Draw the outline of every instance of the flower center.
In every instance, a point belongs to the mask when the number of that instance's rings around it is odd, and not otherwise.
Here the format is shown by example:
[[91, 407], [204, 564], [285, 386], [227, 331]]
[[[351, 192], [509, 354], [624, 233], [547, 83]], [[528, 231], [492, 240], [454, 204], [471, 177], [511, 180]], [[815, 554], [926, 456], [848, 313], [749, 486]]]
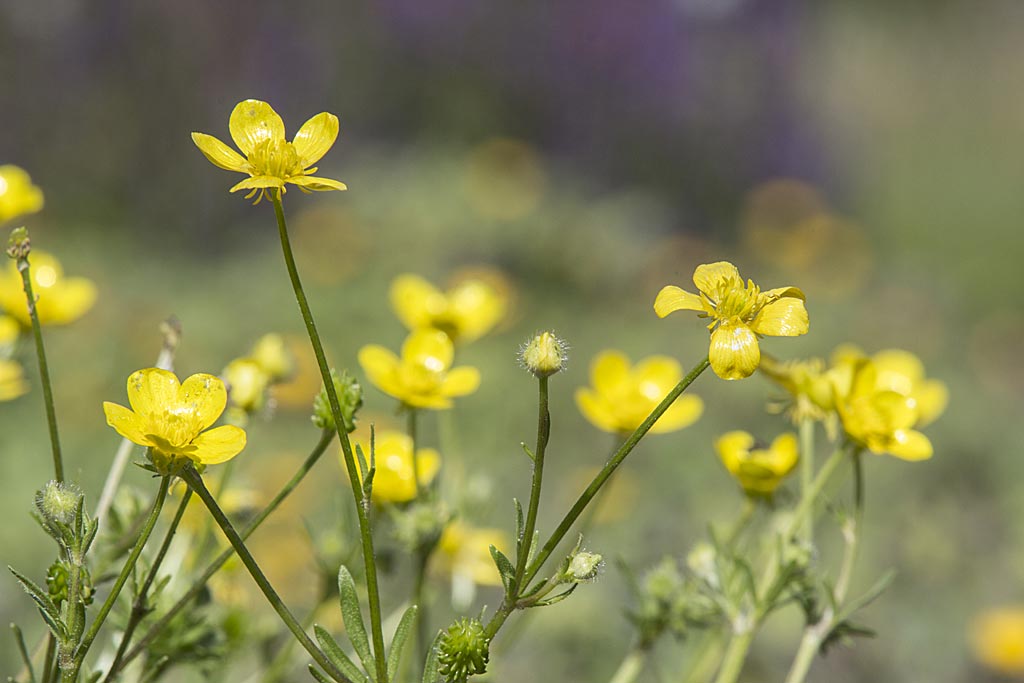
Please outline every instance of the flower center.
[[164, 441], [171, 447], [178, 450], [188, 447], [199, 433], [201, 428], [200, 418], [189, 404], [170, 408], [165, 408], [162, 413], [150, 417], [150, 433]]
[[251, 173], [255, 176], [265, 175], [284, 179], [304, 175], [304, 169], [300, 158], [293, 144], [282, 139], [266, 139], [258, 144], [248, 156], [248, 161], [252, 169]]
[[744, 321], [750, 320], [756, 313], [759, 308], [758, 302], [760, 291], [758, 287], [749, 281], [746, 287], [738, 286], [723, 292], [715, 308], [717, 317], [721, 319], [736, 317]]
[[443, 364], [436, 359], [428, 359], [438, 361], [434, 364], [440, 367], [432, 367], [428, 364], [414, 363], [403, 364], [400, 373], [402, 383], [412, 394], [425, 395], [437, 393], [443, 379]]

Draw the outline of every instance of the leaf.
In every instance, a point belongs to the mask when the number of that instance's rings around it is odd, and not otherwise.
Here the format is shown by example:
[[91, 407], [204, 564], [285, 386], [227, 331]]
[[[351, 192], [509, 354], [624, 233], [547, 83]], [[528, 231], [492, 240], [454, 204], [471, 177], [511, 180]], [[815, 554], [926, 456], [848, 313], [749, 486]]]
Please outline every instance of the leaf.
[[360, 444], [356, 443], [355, 446], [355, 452], [362, 477], [365, 480], [369, 468], [368, 467], [364, 452]]
[[329, 660], [354, 683], [359, 683], [368, 681], [367, 677], [355, 664], [326, 630], [319, 625], [314, 625], [315, 637]]
[[12, 567], [8, 566], [9, 569], [32, 599], [38, 606], [43, 617], [50, 629], [59, 640], [66, 640], [66, 629], [61, 621], [60, 612], [47, 593], [30, 579], [19, 572]]
[[438, 669], [439, 661], [439, 647], [443, 632], [439, 631], [436, 636], [429, 649], [424, 664], [424, 671], [422, 679], [422, 683], [440, 683], [440, 673]]
[[837, 611], [837, 620], [841, 622], [845, 620], [856, 612], [869, 604], [879, 597], [890, 586], [896, 575], [895, 570], [890, 570], [885, 573], [863, 594], [857, 598], [850, 601], [844, 606], [841, 611]]
[[339, 598], [344, 624], [350, 641], [364, 668], [374, 681], [375, 679], [375, 664], [362, 617], [361, 609], [355, 583], [349, 571], [345, 565], [341, 565], [338, 576]]
[[529, 567], [533, 560], [537, 547], [539, 539], [540, 530], [535, 530], [528, 550], [526, 562], [526, 566]]
[[418, 606], [412, 604], [403, 614], [392, 639], [390, 652], [388, 653], [387, 662], [388, 679], [394, 681], [396, 677], [402, 653], [418, 614]]
[[310, 664], [308, 667], [310, 674], [320, 683], [334, 683], [318, 670], [314, 665]]
[[574, 584], [569, 588], [563, 592], [550, 598], [536, 602], [530, 607], [540, 607], [553, 605], [566, 599], [575, 591], [579, 584]]
[[515, 568], [507, 557], [493, 545], [489, 545], [489, 549], [490, 553], [497, 567], [507, 595], [511, 595], [513, 588], [512, 584], [515, 578]]
[[513, 500], [515, 508], [515, 521], [517, 552], [517, 557], [522, 551], [522, 541], [524, 530], [524, 520], [522, 506], [520, 502], [516, 497]]
[[530, 449], [525, 442], [521, 442], [520, 444], [523, 450], [532, 461], [536, 460], [534, 453]]

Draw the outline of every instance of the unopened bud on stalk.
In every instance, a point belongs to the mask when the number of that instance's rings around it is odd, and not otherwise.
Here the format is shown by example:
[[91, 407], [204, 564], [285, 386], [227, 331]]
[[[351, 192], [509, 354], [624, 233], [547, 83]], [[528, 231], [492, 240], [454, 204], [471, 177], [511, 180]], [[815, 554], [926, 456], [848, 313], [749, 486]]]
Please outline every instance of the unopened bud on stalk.
[[[355, 414], [361, 408], [363, 401], [363, 395], [361, 386], [356, 379], [350, 376], [346, 370], [339, 376], [335, 370], [331, 369], [330, 373], [339, 402], [345, 430], [350, 433], [355, 430]], [[321, 390], [315, 399], [312, 420], [316, 426], [322, 429], [333, 428], [334, 424], [333, 416], [326, 387], [322, 385]]]
[[550, 376], [562, 370], [565, 364], [567, 346], [565, 342], [557, 337], [551, 331], [545, 331], [535, 336], [522, 347], [520, 356], [523, 366], [537, 377], [542, 378]]
[[42, 490], [36, 492], [36, 506], [42, 516], [49, 522], [55, 522], [65, 525], [71, 525], [74, 520], [82, 494], [76, 488], [51, 479]]
[[439, 645], [438, 670], [450, 683], [464, 683], [470, 676], [485, 673], [489, 657], [489, 641], [480, 620], [463, 618], [451, 625], [442, 636]]
[[604, 560], [600, 554], [582, 551], [576, 553], [571, 557], [566, 574], [567, 580], [578, 583], [581, 582], [588, 582], [596, 580]]
[[9, 257], [16, 260], [25, 260], [31, 251], [31, 242], [29, 238], [28, 232], [25, 227], [19, 227], [11, 231], [6, 252]]

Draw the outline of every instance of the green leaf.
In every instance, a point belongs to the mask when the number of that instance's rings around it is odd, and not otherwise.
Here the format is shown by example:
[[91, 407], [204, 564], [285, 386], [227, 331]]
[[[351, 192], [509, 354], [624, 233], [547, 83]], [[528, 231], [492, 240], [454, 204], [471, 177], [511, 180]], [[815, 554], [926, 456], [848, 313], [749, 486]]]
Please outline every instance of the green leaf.
[[391, 644], [391, 648], [387, 658], [387, 663], [388, 679], [394, 681], [398, 672], [402, 652], [417, 617], [418, 611], [418, 606], [412, 604], [403, 614], [393, 636]]
[[319, 625], [314, 625], [315, 636], [325, 654], [332, 663], [354, 683], [362, 683], [368, 681], [367, 677], [346, 654], [329, 633]]
[[489, 545], [489, 549], [490, 553], [497, 567], [505, 589], [506, 595], [511, 595], [512, 591], [512, 584], [515, 578], [515, 568], [507, 557], [493, 545]]
[[318, 670], [314, 665], [310, 664], [308, 667], [310, 674], [320, 683], [334, 683]]
[[522, 542], [524, 531], [524, 517], [521, 502], [516, 498], [513, 499], [515, 510], [515, 525], [516, 533], [517, 557], [522, 551]]
[[522, 448], [529, 458], [533, 461], [536, 459], [534, 453], [530, 449], [525, 442], [521, 442], [520, 444]]
[[837, 610], [837, 621], [845, 621], [857, 611], [868, 605], [880, 596], [890, 586], [896, 575], [895, 570], [889, 570], [884, 574], [863, 594], [857, 598], [850, 601], [844, 606], [841, 611]]
[[66, 629], [61, 620], [60, 612], [49, 596], [48, 592], [41, 588], [30, 579], [19, 572], [12, 567], [8, 566], [9, 569], [32, 599], [37, 604], [44, 619], [51, 630], [60, 641], [66, 639]]
[[526, 562], [526, 566], [529, 567], [533, 560], [538, 545], [540, 530], [535, 530], [528, 550]]
[[368, 467], [364, 452], [360, 444], [356, 443], [355, 446], [355, 453], [357, 457], [360, 473], [365, 481], [365, 479], [369, 468]]
[[569, 588], [563, 592], [550, 598], [539, 601], [530, 606], [532, 607], [540, 607], [553, 605], [566, 599], [575, 591], [579, 584], [574, 584]]
[[440, 683], [440, 673], [438, 669], [439, 663], [439, 647], [443, 632], [439, 631], [436, 636], [429, 649], [424, 664], [424, 671], [422, 679], [422, 683]]
[[349, 571], [345, 565], [340, 566], [338, 579], [340, 604], [344, 623], [350, 641], [364, 668], [370, 675], [372, 680], [375, 680], [375, 664], [362, 617], [361, 609], [355, 583]]

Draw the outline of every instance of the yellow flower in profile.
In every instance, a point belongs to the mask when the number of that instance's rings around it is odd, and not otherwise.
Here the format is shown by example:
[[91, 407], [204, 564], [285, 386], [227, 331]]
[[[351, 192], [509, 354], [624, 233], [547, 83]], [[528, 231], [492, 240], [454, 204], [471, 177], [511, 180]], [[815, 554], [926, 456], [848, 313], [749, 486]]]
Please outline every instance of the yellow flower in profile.
[[250, 356], [269, 376], [273, 382], [277, 382], [285, 379], [292, 375], [295, 369], [295, 360], [284, 339], [280, 334], [270, 333], [260, 337], [254, 345]]
[[229, 130], [232, 138], [244, 157], [215, 137], [193, 131], [192, 139], [201, 152], [215, 165], [226, 170], [249, 174], [249, 178], [234, 185], [229, 192], [248, 190], [247, 199], [257, 195], [257, 204], [268, 190], [284, 193], [286, 183], [294, 184], [304, 192], [315, 191], [346, 190], [346, 185], [336, 180], [313, 176], [317, 169], [313, 166], [332, 147], [338, 136], [339, 124], [335, 115], [325, 112], [316, 115], [303, 124], [291, 142], [286, 141], [284, 122], [270, 105], [262, 101], [250, 99], [237, 104], [229, 117]]
[[790, 473], [798, 462], [799, 457], [797, 436], [792, 433], [781, 434], [767, 447], [757, 445], [753, 436], [745, 431], [733, 431], [725, 434], [716, 441], [715, 447], [725, 467], [748, 495], [766, 496], [771, 495], [777, 488], [785, 476]]
[[437, 558], [442, 568], [456, 579], [465, 579], [477, 585], [502, 586], [501, 577], [489, 551], [491, 544], [507, 555], [510, 543], [507, 534], [499, 528], [476, 528], [460, 521], [455, 521], [446, 527], [438, 544]]
[[907, 351], [896, 349], [887, 349], [878, 352], [871, 357], [876, 370], [876, 388], [894, 391], [912, 399], [918, 414], [917, 426], [924, 426], [932, 422], [944, 411], [948, 401], [948, 390], [945, 384], [938, 380], [926, 379], [924, 365], [917, 356]]
[[149, 448], [151, 458], [158, 471], [164, 474], [171, 473], [187, 459], [198, 465], [223, 463], [238, 454], [246, 445], [246, 432], [237, 426], [229, 425], [208, 429], [221, 415], [226, 407], [227, 395], [224, 383], [217, 377], [206, 374], [194, 374], [181, 383], [173, 373], [156, 367], [135, 371], [128, 379], [127, 390], [131, 409], [109, 402], [103, 404], [108, 424], [122, 436], [135, 443]]
[[794, 287], [785, 287], [763, 291], [749, 279], [745, 286], [736, 267], [726, 261], [698, 266], [692, 278], [700, 294], [694, 294], [672, 285], [664, 287], [659, 293], [654, 304], [655, 313], [662, 318], [677, 310], [699, 311], [699, 317], [713, 319], [707, 328], [711, 331], [710, 366], [720, 378], [731, 380], [749, 377], [757, 368], [760, 361], [759, 336], [798, 336], [806, 333], [809, 325], [802, 291]]
[[0, 360], [0, 402], [12, 400], [21, 396], [28, 392], [29, 386], [24, 378], [22, 366], [15, 361], [7, 360]]
[[1024, 606], [1009, 606], [986, 610], [975, 616], [969, 627], [968, 638], [975, 657], [978, 661], [991, 670], [1000, 674], [1010, 676], [1024, 676]]
[[261, 410], [264, 406], [266, 395], [271, 379], [269, 375], [258, 362], [250, 358], [240, 358], [231, 361], [222, 373], [227, 385], [229, 401], [232, 407], [237, 408], [247, 413], [255, 413]]
[[[682, 367], [674, 358], [657, 355], [648, 357], [633, 365], [624, 353], [614, 350], [605, 350], [598, 354], [591, 363], [590, 374], [591, 386], [577, 389], [575, 395], [577, 406], [585, 418], [601, 430], [621, 434], [633, 432], [648, 416], [683, 377]], [[651, 428], [650, 433], [667, 433], [687, 427], [699, 419], [703, 411], [703, 402], [697, 395], [685, 394], [676, 400]]]
[[488, 332], [504, 317], [507, 306], [507, 297], [490, 283], [480, 278], [470, 277], [459, 280], [444, 293], [422, 277], [414, 274], [403, 274], [394, 279], [390, 288], [390, 300], [396, 315], [409, 330], [428, 328], [438, 329], [448, 334], [454, 342], [469, 342], [479, 338]]
[[[63, 325], [77, 320], [93, 306], [97, 296], [96, 286], [91, 280], [80, 277], [65, 277], [60, 263], [52, 254], [34, 249], [29, 258], [33, 292], [36, 297], [36, 309], [40, 324]], [[8, 315], [13, 316], [25, 327], [30, 327], [31, 321], [24, 293], [22, 277], [14, 260], [0, 277], [0, 305]]]
[[411, 332], [403, 344], [400, 358], [384, 347], [377, 345], [366, 345], [359, 351], [358, 358], [370, 382], [386, 393], [398, 399], [408, 406], [417, 408], [442, 409], [451, 407], [451, 398], [473, 393], [479, 385], [480, 375], [476, 368], [465, 366], [451, 368], [454, 352], [453, 343], [445, 333], [438, 330], [428, 329]]
[[822, 359], [816, 358], [801, 360], [779, 361], [766, 355], [762, 360], [759, 369], [789, 393], [793, 400], [787, 404], [787, 414], [796, 422], [806, 419], [819, 420], [828, 420], [835, 408], [834, 385], [831, 375]]
[[[401, 503], [413, 500], [416, 496], [416, 487], [413, 468], [412, 439], [404, 433], [394, 431], [377, 432], [374, 441], [374, 457], [376, 469], [373, 481], [372, 497], [376, 501], [384, 503]], [[417, 450], [420, 487], [427, 487], [433, 480], [441, 467], [441, 456], [435, 449], [421, 448]], [[370, 457], [370, 441], [360, 439], [358, 442], [368, 462]]]
[[37, 212], [43, 208], [44, 198], [41, 189], [33, 184], [28, 173], [20, 167], [13, 165], [1, 165], [0, 170], [0, 222], [4, 222], [20, 216]]

